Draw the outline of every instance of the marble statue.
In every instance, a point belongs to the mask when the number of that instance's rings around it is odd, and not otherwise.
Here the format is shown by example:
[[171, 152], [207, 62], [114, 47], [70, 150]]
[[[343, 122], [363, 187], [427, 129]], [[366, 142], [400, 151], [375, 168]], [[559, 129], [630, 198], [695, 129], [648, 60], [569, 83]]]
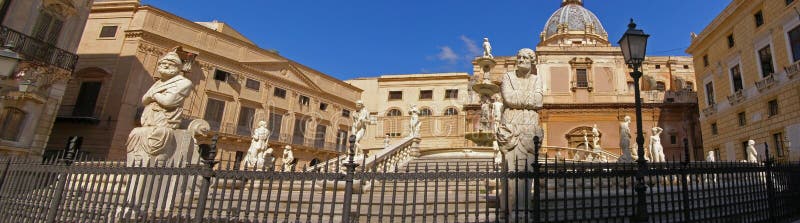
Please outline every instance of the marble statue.
[[[500, 90], [504, 105], [501, 122], [496, 135], [497, 140], [501, 150], [505, 152], [506, 166], [510, 171], [518, 168], [516, 164], [523, 164], [528, 167], [535, 161], [533, 140], [534, 136], [543, 136], [542, 130], [539, 124], [539, 115], [536, 111], [541, 108], [543, 103], [543, 83], [536, 71], [536, 56], [533, 50], [525, 48], [518, 51], [516, 70], [503, 75]], [[522, 180], [508, 180], [510, 190], [502, 199], [509, 199], [502, 203], [502, 208], [512, 213], [523, 213], [525, 208], [531, 206], [530, 201], [522, 198], [530, 197], [531, 185]], [[508, 217], [515, 220], [514, 216]]]
[[353, 113], [352, 120], [353, 120], [351, 128], [351, 133], [355, 135], [355, 155], [360, 155], [364, 153], [361, 147], [360, 142], [366, 132], [366, 128], [369, 122], [369, 113], [366, 107], [364, 106], [363, 101], [359, 100], [356, 103], [356, 111], [354, 115]]
[[653, 162], [666, 162], [662, 144], [661, 143], [660, 138], [661, 140], [660, 135], [663, 131], [663, 129], [659, 127], [653, 127], [652, 130], [652, 134], [650, 137], [650, 152], [652, 153], [651, 157]]
[[620, 149], [622, 153], [618, 160], [620, 162], [633, 162], [633, 157], [630, 145], [631, 139], [631, 134], [629, 125], [631, 121], [630, 116], [625, 116], [622, 123], [620, 121]]
[[599, 143], [600, 137], [599, 131], [596, 124], [594, 124], [592, 129], [593, 139], [593, 145], [592, 145], [595, 150], [597, 150], [601, 149], [601, 147]]
[[384, 148], [389, 148], [390, 144], [390, 138], [389, 134], [386, 134], [384, 140]]
[[503, 161], [503, 155], [500, 149], [498, 142], [496, 141], [497, 140], [493, 141], [493, 149], [495, 154], [494, 155], [494, 162], [495, 166], [501, 166]]
[[410, 135], [413, 139], [414, 138], [420, 137], [420, 130], [421, 124], [419, 116], [419, 111], [416, 105], [412, 105], [410, 109], [409, 108], [410, 122]]
[[493, 125], [493, 129], [496, 133], [498, 126], [499, 128], [500, 124], [502, 117], [503, 109], [504, 105], [503, 104], [502, 99], [499, 94], [498, 94], [494, 96], [492, 104], [492, 111]]
[[708, 162], [713, 162], [717, 161], [714, 159], [716, 159], [714, 151], [710, 151], [707, 153], [706, 160]]
[[181, 74], [183, 65], [183, 61], [176, 50], [165, 54], [158, 62], [156, 70], [157, 75], [155, 82], [142, 97], [142, 103], [144, 107], [141, 117], [141, 127], [134, 128], [130, 133], [126, 143], [128, 165], [138, 163], [144, 166], [151, 162], [165, 164], [177, 147], [177, 143], [174, 137], [175, 131], [181, 123], [182, 106], [185, 99], [190, 93], [192, 82]]
[[245, 167], [248, 169], [268, 169], [272, 167], [272, 150], [269, 146], [268, 142], [268, 138], [270, 134], [270, 130], [267, 129], [267, 122], [263, 121], [259, 121], [258, 126], [253, 132], [251, 143], [244, 160], [245, 160]]
[[490, 120], [489, 122], [489, 117], [492, 113], [491, 110], [492, 105], [489, 101], [487, 96], [482, 96], [481, 104], [481, 108], [480, 119], [479, 121], [481, 125], [479, 130], [489, 130], [489, 126]]
[[588, 136], [586, 130], [583, 130], [582, 132], [583, 134], [584, 144], [583, 144], [585, 149], [590, 149], [590, 146]]
[[483, 57], [486, 58], [493, 58], [493, 56], [491, 52], [492, 50], [491, 43], [490, 45], [489, 40], [488, 38], [484, 38], [483, 41]]
[[286, 172], [290, 172], [294, 171], [295, 166], [297, 162], [293, 155], [292, 148], [291, 146], [287, 145], [284, 148], [282, 161], [283, 163], [283, 171]]
[[608, 157], [605, 155], [601, 155], [603, 154], [599, 155], [598, 159], [596, 159], [596, 161], [601, 162], [608, 162]]
[[746, 151], [747, 153], [747, 162], [756, 163], [758, 163], [758, 155], [754, 145], [755, 145], [755, 141], [753, 140], [748, 140], [747, 145]]
[[584, 160], [586, 162], [591, 162], [595, 161], [594, 156], [592, 153], [588, 153], [590, 154], [587, 154]]

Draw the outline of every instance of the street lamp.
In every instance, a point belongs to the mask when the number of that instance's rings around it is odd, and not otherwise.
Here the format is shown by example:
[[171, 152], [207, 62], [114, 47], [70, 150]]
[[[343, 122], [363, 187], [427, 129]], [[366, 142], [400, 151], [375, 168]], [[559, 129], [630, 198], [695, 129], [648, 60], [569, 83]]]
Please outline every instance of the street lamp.
[[631, 18], [627, 31], [623, 35], [619, 43], [626, 63], [634, 69], [630, 74], [634, 81], [637, 134], [636, 138], [638, 157], [637, 161], [638, 167], [636, 178], [635, 190], [637, 194], [637, 203], [635, 217], [631, 220], [634, 222], [648, 222], [647, 213], [644, 176], [647, 169], [647, 162], [644, 158], [644, 137], [643, 135], [640, 87], [639, 81], [642, 76], [642, 72], [638, 70], [645, 58], [647, 41], [649, 35], [645, 34], [641, 29], [636, 29], [636, 25]]
[[9, 43], [2, 49], [4, 50], [0, 50], [0, 76], [4, 77], [9, 77], [15, 70], [17, 66], [21, 59], [18, 53], [17, 53], [10, 49], [13, 48], [13, 44]]

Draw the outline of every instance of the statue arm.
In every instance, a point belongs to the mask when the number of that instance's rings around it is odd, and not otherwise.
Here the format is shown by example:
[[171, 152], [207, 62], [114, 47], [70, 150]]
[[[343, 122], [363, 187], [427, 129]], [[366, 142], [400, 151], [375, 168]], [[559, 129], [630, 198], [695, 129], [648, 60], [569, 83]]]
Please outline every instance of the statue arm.
[[[533, 75], [536, 79], [534, 85], [533, 98], [534, 102], [533, 103], [535, 108], [539, 108], [543, 107], [543, 96], [544, 92], [543, 87], [541, 76], [537, 75]], [[536, 69], [535, 67], [532, 69]]]
[[188, 94], [191, 87], [191, 82], [187, 81], [179, 81], [175, 83], [175, 86], [168, 88], [163, 92], [157, 92], [152, 95], [152, 99], [159, 104], [165, 107], [176, 107], [181, 105], [184, 99]]

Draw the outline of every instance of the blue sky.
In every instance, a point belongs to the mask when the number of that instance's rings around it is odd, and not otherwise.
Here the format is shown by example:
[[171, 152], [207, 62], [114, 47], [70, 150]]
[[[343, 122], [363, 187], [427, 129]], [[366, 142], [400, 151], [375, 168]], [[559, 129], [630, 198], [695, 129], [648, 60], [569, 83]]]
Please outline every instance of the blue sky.
[[[481, 52], [479, 48], [483, 37], [489, 37], [493, 47], [493, 55], [513, 55], [521, 48], [534, 48], [546, 21], [560, 5], [561, 0], [515, 0], [493, 1], [451, 0], [405, 0], [401, 1], [351, 0], [326, 1], [298, 0], [285, 1], [205, 0], [180, 1], [170, 0], [142, 0], [146, 4], [152, 5], [193, 21], [206, 21], [217, 20], [227, 23], [263, 48], [278, 50], [281, 55], [343, 80], [359, 77], [368, 77], [390, 74], [445, 72], [472, 72], [470, 60]], [[651, 35], [648, 47], [648, 55], [686, 55], [684, 50], [690, 43], [690, 32], [700, 33], [705, 26], [729, 4], [731, 0], [675, 0], [661, 1], [639, 0], [585, 0], [584, 6], [596, 14], [609, 34], [610, 41], [616, 42], [625, 30], [630, 18], [634, 18], [641, 28]]]

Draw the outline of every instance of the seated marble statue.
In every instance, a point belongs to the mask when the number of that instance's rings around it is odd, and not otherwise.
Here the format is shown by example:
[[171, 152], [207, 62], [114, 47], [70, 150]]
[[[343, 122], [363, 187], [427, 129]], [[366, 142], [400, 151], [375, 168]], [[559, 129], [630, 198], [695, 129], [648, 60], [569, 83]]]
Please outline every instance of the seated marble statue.
[[158, 62], [156, 81], [142, 97], [142, 104], [145, 106], [141, 116], [141, 127], [134, 128], [129, 135], [127, 142], [128, 163], [140, 163], [146, 166], [148, 162], [166, 162], [175, 151], [176, 144], [173, 134], [181, 122], [182, 107], [184, 100], [189, 94], [192, 87], [192, 82], [181, 74], [184, 62], [176, 51], [165, 54]]

